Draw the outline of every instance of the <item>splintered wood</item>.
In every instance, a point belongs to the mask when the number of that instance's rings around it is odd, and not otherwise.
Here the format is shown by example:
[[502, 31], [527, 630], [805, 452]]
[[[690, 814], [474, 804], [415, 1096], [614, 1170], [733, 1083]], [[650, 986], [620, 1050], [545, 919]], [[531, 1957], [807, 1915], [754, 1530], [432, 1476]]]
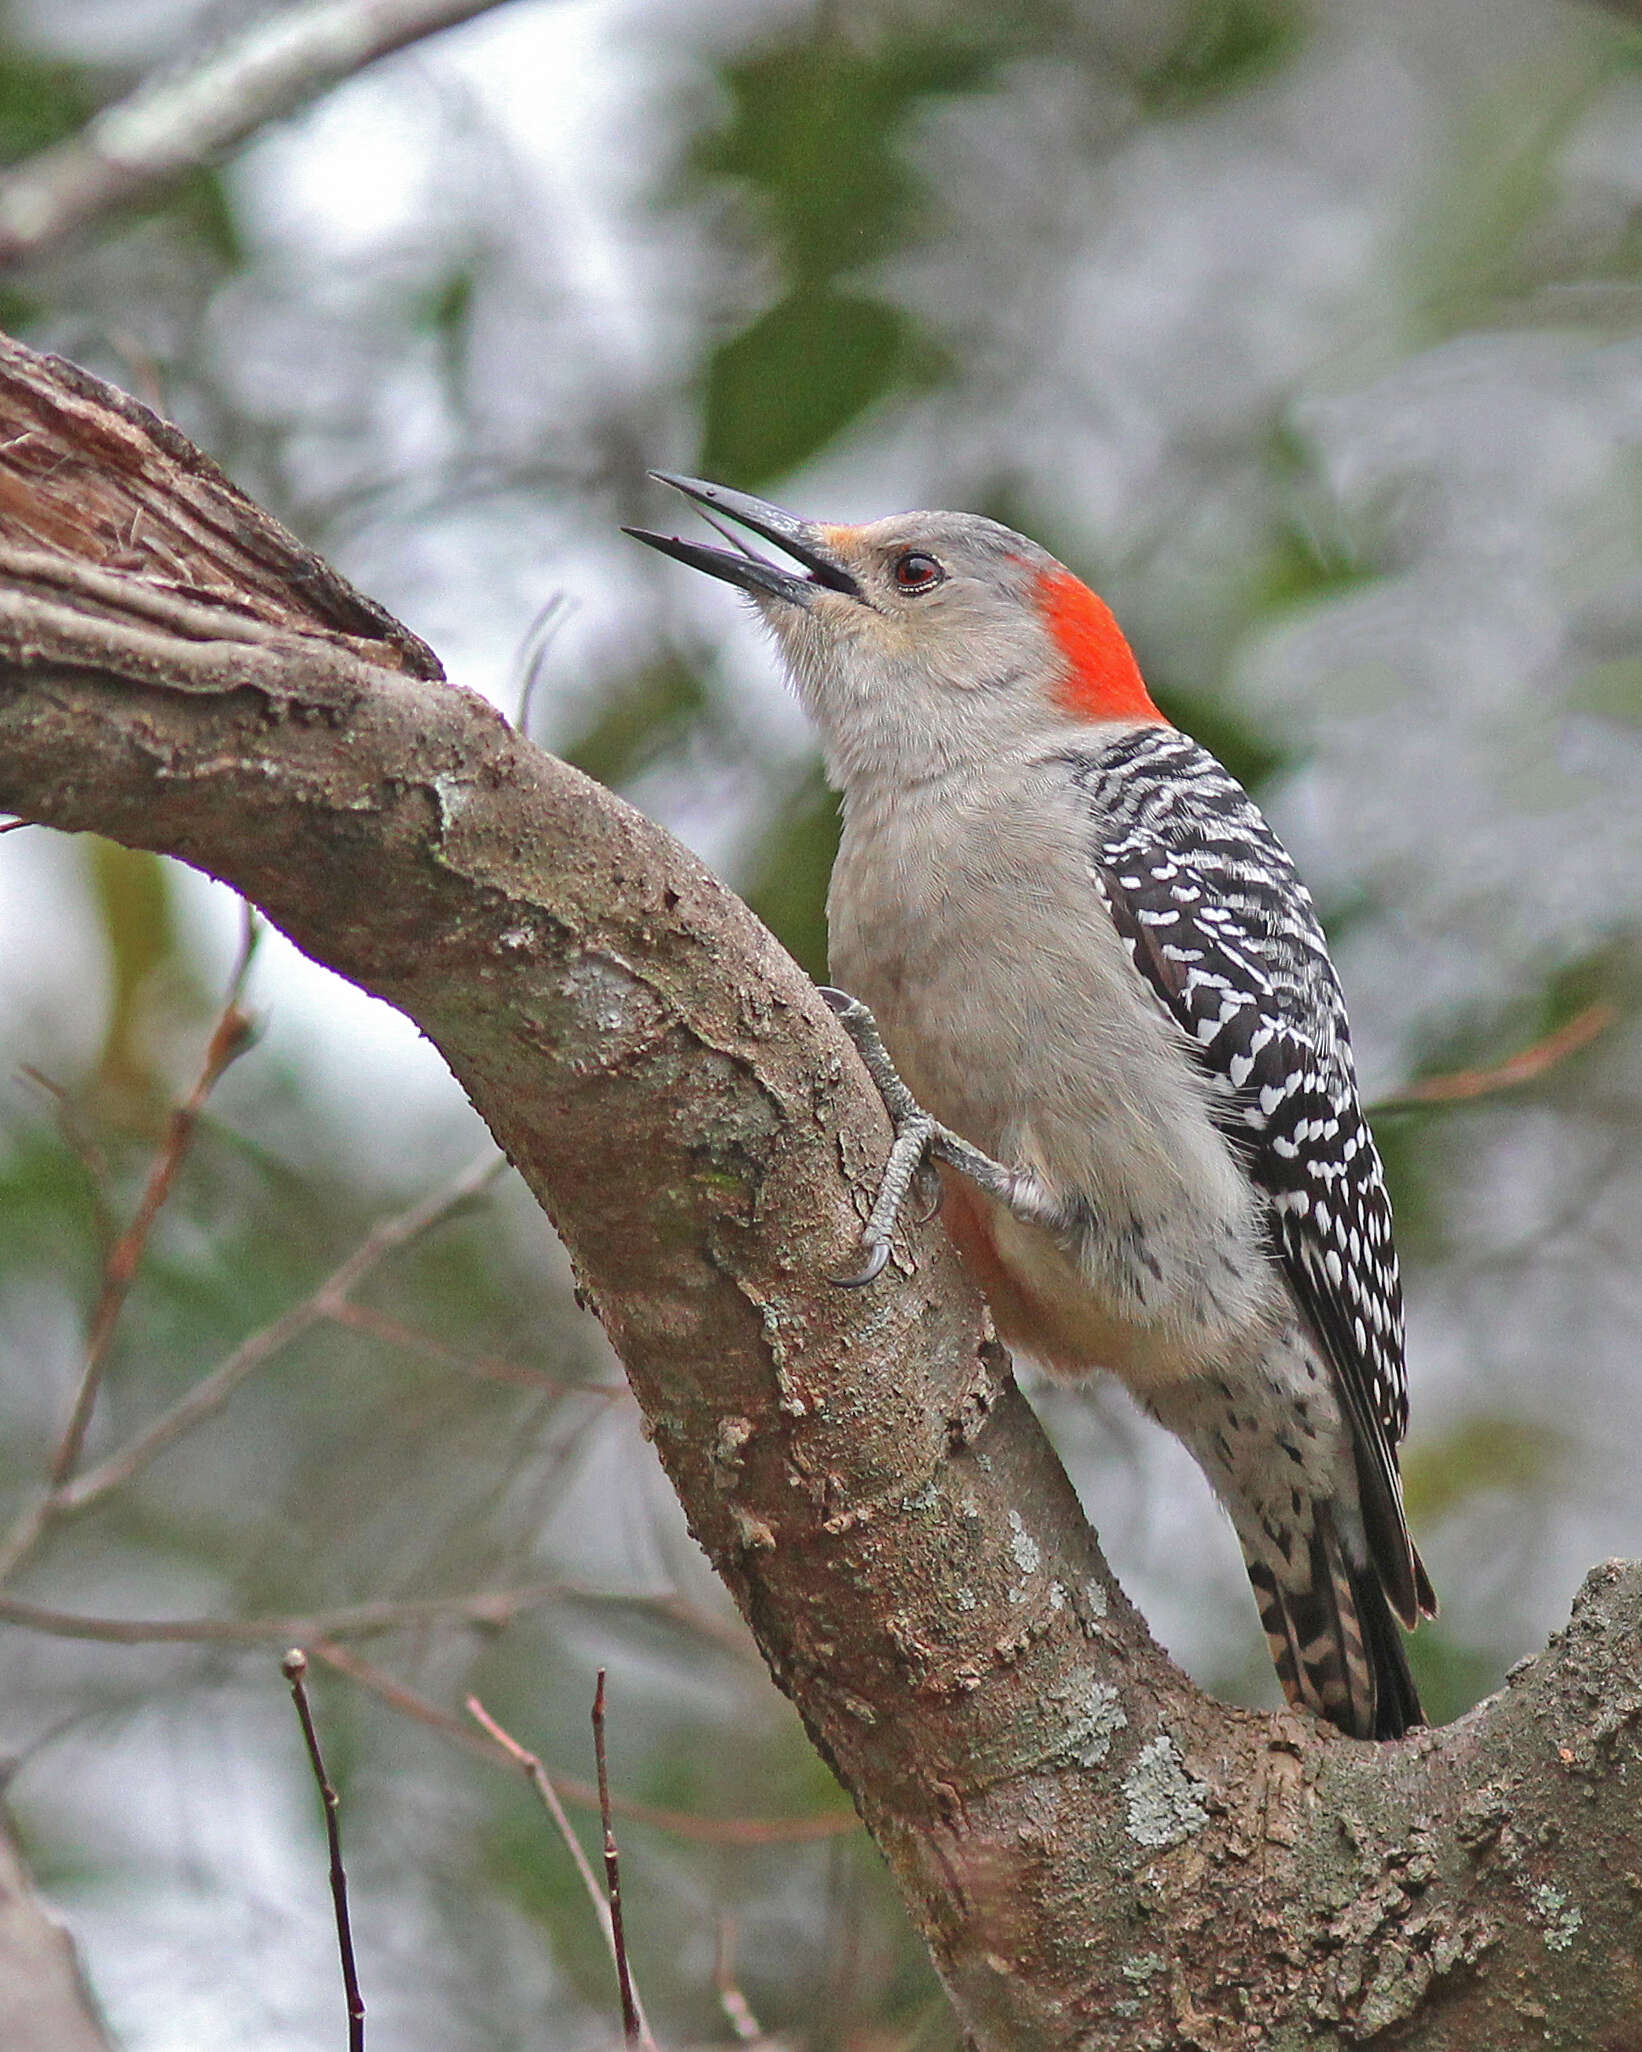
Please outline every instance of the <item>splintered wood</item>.
[[81, 603], [110, 616], [142, 610], [139, 586], [286, 630], [344, 636], [378, 665], [436, 681], [443, 673], [433, 652], [239, 491], [213, 462], [144, 405], [59, 358], [42, 355], [0, 335], [0, 539], [10, 580], [62, 587], [67, 569], [84, 566], [110, 575], [77, 583]]

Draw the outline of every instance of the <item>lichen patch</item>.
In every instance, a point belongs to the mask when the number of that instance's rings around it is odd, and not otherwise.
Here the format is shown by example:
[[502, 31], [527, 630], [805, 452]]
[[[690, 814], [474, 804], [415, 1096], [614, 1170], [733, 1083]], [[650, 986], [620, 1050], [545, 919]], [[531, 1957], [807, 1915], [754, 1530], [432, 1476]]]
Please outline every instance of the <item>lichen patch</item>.
[[1187, 1776], [1180, 1752], [1168, 1735], [1161, 1735], [1142, 1748], [1122, 1785], [1129, 1836], [1142, 1845], [1155, 1850], [1177, 1844], [1208, 1823], [1208, 1812], [1199, 1797], [1200, 1785]]

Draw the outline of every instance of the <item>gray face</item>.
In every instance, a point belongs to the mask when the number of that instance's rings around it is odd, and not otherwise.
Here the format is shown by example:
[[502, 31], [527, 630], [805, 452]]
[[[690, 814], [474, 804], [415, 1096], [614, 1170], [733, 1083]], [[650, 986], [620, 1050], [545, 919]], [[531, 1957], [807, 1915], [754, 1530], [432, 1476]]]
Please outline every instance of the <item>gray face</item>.
[[795, 571], [745, 547], [720, 548], [634, 529], [636, 538], [749, 594], [776, 639], [793, 684], [820, 730], [833, 780], [851, 792], [881, 778], [918, 780], [1041, 742], [1045, 720], [1064, 726], [1052, 689], [1065, 664], [1047, 632], [1038, 598], [1044, 577], [1061, 574], [1061, 566], [1036, 544], [980, 515], [915, 511], [856, 527], [805, 521], [767, 502], [701, 481], [668, 476], [661, 480], [776, 545], [800, 567]]

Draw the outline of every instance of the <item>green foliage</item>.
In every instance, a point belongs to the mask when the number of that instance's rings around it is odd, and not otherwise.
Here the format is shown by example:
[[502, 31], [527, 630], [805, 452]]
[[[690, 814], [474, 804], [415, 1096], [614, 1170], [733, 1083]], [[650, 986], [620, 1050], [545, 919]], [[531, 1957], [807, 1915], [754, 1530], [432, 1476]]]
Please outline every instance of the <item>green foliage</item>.
[[11, 164], [77, 132], [98, 108], [89, 73], [84, 68], [0, 42], [0, 161]]
[[787, 284], [781, 298], [715, 349], [706, 370], [701, 468], [707, 474], [755, 486], [807, 459], [897, 386], [933, 374], [935, 354], [905, 313], [849, 282], [881, 257], [920, 239], [932, 216], [932, 199], [903, 156], [906, 134], [931, 98], [982, 89], [1021, 39], [1006, 14], [953, 9], [934, 34], [912, 11], [888, 6], [861, 35], [816, 16], [789, 36], [725, 67], [729, 116], [693, 153], [698, 177], [736, 179], [750, 194]]
[[8, 282], [0, 281], [0, 332], [17, 335], [38, 318], [42, 310], [42, 304], [35, 296]]
[[1498, 1491], [1524, 1503], [1550, 1488], [1576, 1451], [1576, 1443], [1543, 1420], [1520, 1420], [1486, 1411], [1465, 1417], [1441, 1435], [1424, 1434], [1405, 1451], [1402, 1465], [1406, 1503], [1414, 1526], [1428, 1528], [1485, 1491]]
[[753, 856], [742, 891], [748, 903], [812, 978], [824, 982], [827, 973], [826, 892], [839, 835], [838, 797], [828, 788], [818, 762], [800, 789], [792, 793], [771, 822]]
[[1424, 1624], [1406, 1640], [1410, 1665], [1427, 1721], [1436, 1727], [1459, 1718], [1499, 1686], [1502, 1678], [1498, 1657], [1490, 1650], [1469, 1645], [1441, 1620]]
[[1632, 726], [1642, 725], [1642, 656], [1615, 659], [1591, 665], [1584, 669], [1569, 691], [1569, 705], [1575, 709]]
[[93, 896], [107, 952], [110, 985], [107, 1023], [99, 1068], [102, 1085], [124, 1099], [133, 1113], [165, 1092], [168, 1080], [155, 1075], [152, 1039], [156, 997], [197, 1016], [203, 1011], [203, 999], [180, 947], [166, 866], [160, 857], [92, 836], [87, 841]]
[[474, 267], [462, 265], [448, 271], [430, 282], [414, 299], [410, 311], [411, 326], [417, 331], [447, 338], [459, 335], [464, 331], [470, 318], [478, 282]]
[[1338, 539], [1293, 512], [1275, 523], [1264, 555], [1258, 562], [1251, 593], [1260, 610], [1277, 613], [1306, 604], [1329, 600], [1372, 580], [1378, 571], [1348, 551]]
[[731, 106], [722, 127], [702, 139], [693, 156], [698, 173], [743, 181], [756, 196], [794, 284], [820, 285], [905, 243], [908, 227], [926, 216], [926, 194], [900, 153], [907, 125], [931, 96], [977, 91], [990, 81], [1000, 60], [1022, 41], [1005, 19], [982, 10], [949, 9], [935, 32], [921, 33], [904, 6], [887, 6], [860, 35], [817, 13], [787, 36], [729, 64], [721, 75]]
[[922, 346], [908, 317], [880, 301], [823, 287], [806, 287], [791, 293], [715, 351], [708, 368], [704, 402], [704, 437], [698, 465], [703, 475], [754, 487], [790, 470], [818, 452], [844, 428], [905, 379]]
[[615, 790], [624, 787], [663, 757], [680, 754], [690, 739], [711, 717], [709, 702], [699, 672], [670, 657], [639, 671], [602, 699], [586, 724], [555, 743], [556, 752], [587, 775]]
[[[1485, 1017], [1456, 1010], [1439, 1042], [1427, 1046], [1414, 1081], [1490, 1070], [1539, 1045], [1598, 1002], [1611, 1002], [1621, 1011], [1631, 1008], [1624, 961], [1616, 954], [1600, 951], [1565, 964], [1503, 1010], [1493, 1009]], [[1471, 1116], [1479, 1099], [1462, 1097], [1425, 1103], [1396, 1102], [1371, 1112], [1376, 1140], [1383, 1158], [1397, 1220], [1399, 1244], [1406, 1254], [1417, 1248], [1428, 1258], [1439, 1259], [1450, 1252], [1443, 1192], [1447, 1162], [1440, 1135], [1446, 1123]], [[1539, 1072], [1486, 1093], [1483, 1101], [1496, 1107], [1545, 1103], [1547, 1094], [1580, 1090], [1578, 1050]]]
[[193, 166], [162, 195], [151, 211], [171, 218], [186, 240], [205, 252], [223, 270], [237, 270], [244, 262], [244, 252], [226, 179], [216, 166]]
[[1191, 0], [1182, 31], [1162, 61], [1144, 71], [1137, 82], [1146, 108], [1156, 116], [1183, 112], [1209, 99], [1242, 88], [1270, 74], [1290, 58], [1305, 37], [1306, 13], [1294, 0]]
[[1506, 306], [1538, 290], [1544, 279], [1544, 253], [1534, 249], [1534, 233], [1559, 193], [1559, 156], [1577, 121], [1587, 112], [1621, 62], [1619, 47], [1605, 39], [1597, 49], [1570, 43], [1550, 67], [1543, 63], [1508, 75], [1482, 97], [1456, 136], [1447, 175], [1435, 181], [1424, 221], [1407, 242], [1408, 292], [1423, 339], [1437, 340], [1499, 319]]

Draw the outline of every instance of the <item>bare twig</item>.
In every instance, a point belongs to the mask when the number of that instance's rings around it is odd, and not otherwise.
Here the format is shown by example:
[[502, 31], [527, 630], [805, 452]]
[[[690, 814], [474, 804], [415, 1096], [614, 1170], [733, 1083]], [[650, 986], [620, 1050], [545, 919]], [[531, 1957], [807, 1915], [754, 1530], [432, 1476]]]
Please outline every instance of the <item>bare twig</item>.
[[333, 1322], [382, 1340], [406, 1352], [414, 1352], [475, 1379], [558, 1394], [578, 1394], [611, 1404], [632, 1403], [630, 1388], [622, 1380], [603, 1383], [566, 1380], [496, 1355], [468, 1355], [375, 1308], [346, 1301], [335, 1304], [327, 1314]]
[[1378, 1101], [1368, 1109], [1373, 1115], [1433, 1104], [1466, 1101], [1502, 1092], [1534, 1081], [1606, 1032], [1619, 1018], [1618, 1008], [1604, 999], [1588, 1004], [1560, 1027], [1520, 1051], [1493, 1065], [1446, 1073], [1415, 1082], [1393, 1096]]
[[654, 2046], [642, 2008], [625, 1972], [625, 1959], [619, 1921], [619, 1904], [608, 1905], [553, 1783], [538, 1757], [523, 1746], [494, 1719], [475, 1695], [466, 1698], [466, 1711], [508, 1759], [520, 1768], [548, 1812], [565, 1845], [602, 1926], [623, 1982], [625, 1998], [630, 1998], [638, 2036], [629, 2033], [628, 2042]]
[[218, 1410], [250, 1375], [317, 1323], [328, 1318], [384, 1256], [414, 1240], [501, 1173], [507, 1164], [499, 1155], [487, 1154], [469, 1165], [447, 1185], [399, 1214], [380, 1222], [311, 1296], [247, 1338], [182, 1398], [101, 1463], [38, 1495], [19, 1515], [0, 1547], [0, 1584], [11, 1575], [55, 1519], [85, 1511], [131, 1479], [180, 1438]]
[[20, 1073], [46, 1094], [52, 1102], [56, 1127], [61, 1139], [85, 1171], [88, 1193], [92, 1205], [96, 1238], [104, 1263], [118, 1232], [109, 1196], [107, 1160], [80, 1122], [75, 1096], [62, 1084], [32, 1064], [20, 1064]]
[[62, 1509], [79, 1512], [128, 1480], [165, 1449], [218, 1409], [255, 1368], [316, 1322], [331, 1319], [336, 1308], [381, 1260], [421, 1236], [502, 1173], [507, 1164], [497, 1155], [486, 1155], [473, 1162], [441, 1189], [377, 1225], [311, 1297], [249, 1339], [173, 1406], [120, 1450], [62, 1490]]
[[619, 1880], [619, 1856], [613, 1829], [607, 1767], [605, 1720], [606, 1670], [598, 1669], [592, 1714], [599, 1805], [613, 1947], [622, 2009], [624, 2037], [628, 2046], [640, 2043], [640, 2029], [625, 1940]]
[[487, 11], [500, 0], [307, 0], [245, 26], [188, 69], [164, 73], [96, 116], [81, 134], [42, 151], [0, 179], [0, 269], [44, 255], [85, 225], [211, 159], [386, 54]]
[[518, 708], [514, 723], [520, 734], [529, 734], [533, 702], [549, 649], [575, 607], [563, 592], [556, 592], [547, 600], [534, 617], [521, 644], [515, 663], [516, 674], [519, 679]]
[[328, 1778], [304, 1684], [308, 1663], [304, 1651], [295, 1647], [282, 1660], [282, 1671], [291, 1688], [310, 1762], [323, 1805], [328, 1846], [330, 1879], [349, 2026], [349, 2052], [364, 2052], [364, 2003], [358, 1980], [348, 1908], [346, 1878], [341, 1853], [338, 1794]]
[[172, 1114], [132, 1220], [108, 1252], [76, 1397], [49, 1471], [53, 1490], [64, 1484], [77, 1465], [99, 1390], [108, 1349], [159, 1213], [164, 1206], [197, 1127], [203, 1107], [227, 1068], [249, 1046], [254, 1023], [241, 1001], [262, 925], [248, 910], [244, 938], [223, 1007], [209, 1041], [201, 1069], [189, 1097]]
[[715, 1936], [714, 1984], [721, 2008], [737, 2037], [744, 2045], [764, 2042], [765, 2034], [734, 1976], [735, 1924], [728, 1915], [720, 1915]]
[[[859, 1819], [851, 1812], [836, 1810], [812, 1817], [774, 1818], [709, 1818], [612, 1794], [612, 1813], [694, 1842], [725, 1845], [795, 1844], [833, 1838], [859, 1829]], [[468, 1752], [495, 1765], [497, 1751], [462, 1722], [353, 1650], [329, 1640], [310, 1638], [309, 1654], [351, 1679], [406, 1716], [449, 1739]], [[578, 1779], [559, 1774], [554, 1783], [563, 1800], [579, 1808], [597, 1809], [597, 1789]]]
[[522, 1587], [427, 1598], [369, 1603], [309, 1614], [241, 1619], [121, 1619], [65, 1612], [0, 1596], [0, 1623], [68, 1639], [112, 1644], [246, 1644], [287, 1643], [298, 1638], [353, 1639], [445, 1623], [501, 1629], [522, 1613], [582, 1593], [553, 1582]]

